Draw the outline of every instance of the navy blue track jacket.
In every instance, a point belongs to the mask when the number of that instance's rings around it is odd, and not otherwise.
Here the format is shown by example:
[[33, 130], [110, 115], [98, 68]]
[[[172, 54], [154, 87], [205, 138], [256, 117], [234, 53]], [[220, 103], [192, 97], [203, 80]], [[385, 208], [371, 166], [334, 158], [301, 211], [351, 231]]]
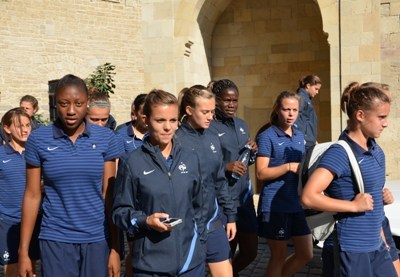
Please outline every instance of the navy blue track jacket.
[[306, 149], [316, 144], [317, 138], [317, 134], [318, 122], [315, 110], [310, 97], [306, 91], [302, 88], [299, 88], [298, 94], [300, 97], [300, 102], [299, 113], [296, 121], [294, 125], [304, 134], [305, 143]]
[[[149, 142], [149, 138], [146, 138], [141, 148], [127, 154], [120, 159], [114, 192], [112, 215], [113, 222], [121, 229], [135, 233], [132, 254], [132, 264], [133, 268], [144, 271], [167, 274], [173, 276], [190, 270], [204, 262], [205, 257], [200, 241], [200, 234], [204, 228], [201, 219], [202, 195], [202, 188], [198, 157], [192, 151], [182, 148], [175, 140], [171, 154], [173, 164], [169, 167], [158, 146], [154, 146]], [[174, 227], [171, 232], [159, 232], [148, 228], [146, 224], [146, 217], [157, 212], [167, 213], [171, 217], [181, 218], [183, 222]]]
[[223, 212], [226, 216], [229, 223], [236, 221], [236, 210], [231, 196], [229, 192], [227, 180], [225, 176], [225, 165], [222, 159], [222, 152], [220, 142], [217, 136], [211, 133], [207, 129], [195, 130], [188, 123], [183, 122], [176, 134], [177, 140], [181, 145], [194, 151], [198, 154], [200, 161], [201, 174], [203, 178], [203, 217], [205, 221], [206, 230], [210, 232], [222, 226], [223, 222], [221, 216]]
[[[220, 140], [223, 154], [223, 158], [225, 165], [238, 159], [242, 150], [250, 138], [247, 124], [242, 119], [235, 117], [230, 118], [216, 119], [211, 122], [210, 131], [218, 136]], [[231, 172], [225, 172], [229, 183], [229, 188], [231, 195], [236, 207], [240, 207], [249, 200], [249, 198], [253, 196], [253, 192], [250, 178], [248, 169], [245, 175], [241, 177], [237, 180], [231, 177]], [[255, 161], [250, 161], [249, 164]]]

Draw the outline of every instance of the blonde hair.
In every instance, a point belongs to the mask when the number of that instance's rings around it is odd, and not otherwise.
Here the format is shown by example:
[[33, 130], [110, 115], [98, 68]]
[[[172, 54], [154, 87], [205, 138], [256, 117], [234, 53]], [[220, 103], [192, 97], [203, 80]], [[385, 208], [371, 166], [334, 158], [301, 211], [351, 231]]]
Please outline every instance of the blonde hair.
[[178, 98], [179, 108], [179, 120], [182, 121], [187, 114], [186, 111], [186, 107], [189, 106], [193, 108], [197, 107], [196, 106], [196, 99], [200, 97], [207, 99], [211, 99], [216, 97], [215, 96], [211, 91], [206, 88], [200, 88], [193, 86], [194, 87], [186, 88], [182, 89], [179, 94]]

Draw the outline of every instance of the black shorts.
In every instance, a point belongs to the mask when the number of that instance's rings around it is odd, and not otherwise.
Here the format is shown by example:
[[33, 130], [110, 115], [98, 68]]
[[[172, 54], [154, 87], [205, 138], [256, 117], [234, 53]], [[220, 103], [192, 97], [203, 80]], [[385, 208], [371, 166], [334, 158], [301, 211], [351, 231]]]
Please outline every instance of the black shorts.
[[[18, 251], [20, 240], [20, 223], [16, 223], [0, 217], [0, 264], [4, 265], [18, 263]], [[29, 251], [29, 256], [31, 260], [38, 260], [40, 257], [40, 252], [38, 236], [39, 234], [41, 221], [39, 215], [32, 237], [30, 244]]]
[[259, 229], [258, 233], [260, 237], [275, 240], [288, 240], [294, 236], [303, 236], [308, 235], [311, 233], [306, 221], [305, 216], [303, 211], [299, 212], [293, 213], [265, 212], [260, 214], [258, 219]]

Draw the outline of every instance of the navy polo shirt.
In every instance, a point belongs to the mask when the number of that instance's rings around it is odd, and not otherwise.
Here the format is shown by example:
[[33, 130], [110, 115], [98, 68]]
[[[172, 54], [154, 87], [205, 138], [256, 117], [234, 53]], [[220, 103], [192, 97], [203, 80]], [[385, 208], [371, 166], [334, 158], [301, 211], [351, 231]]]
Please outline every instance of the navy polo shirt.
[[[143, 140], [139, 138], [136, 136], [132, 127], [132, 121], [130, 124], [121, 128], [116, 130], [116, 131], [120, 136], [123, 142], [124, 146], [125, 152], [129, 153], [138, 148], [143, 144]], [[147, 134], [142, 138], [144, 139]]]
[[43, 201], [43, 208], [44, 212], [41, 229], [40, 238], [43, 239], [69, 243], [86, 243], [102, 241], [107, 237], [107, 226], [104, 201], [102, 193], [104, 162], [117, 158], [124, 152], [121, 145], [112, 131], [106, 128], [85, 122], [86, 126], [84, 131], [73, 144], [68, 137], [59, 126], [58, 121], [53, 125], [39, 128], [29, 136], [26, 146], [26, 163], [35, 167], [42, 167], [42, 171], [45, 191], [45, 197]]
[[[277, 126], [272, 125], [272, 126], [260, 134], [257, 138], [258, 152], [257, 157], [269, 157], [270, 159], [268, 167], [273, 168], [291, 162], [301, 162], [301, 160], [305, 150], [303, 134], [295, 128], [292, 128], [293, 132], [293, 136], [290, 136]], [[292, 172], [288, 172], [274, 180], [265, 181], [264, 184], [261, 195], [261, 212], [285, 212], [290, 213], [302, 211], [302, 208], [300, 204], [297, 190], [298, 182], [298, 175]]]
[[[348, 142], [358, 161], [364, 182], [365, 192], [372, 195], [374, 202], [374, 210], [358, 213], [349, 213], [339, 214], [344, 218], [339, 219], [337, 226], [341, 250], [347, 252], [369, 252], [377, 250], [382, 243], [382, 239], [380, 233], [384, 216], [384, 212], [382, 196], [382, 190], [385, 183], [385, 158], [384, 153], [374, 139], [368, 139], [368, 151], [365, 150], [348, 136], [344, 131], [339, 138]], [[335, 174], [334, 180], [325, 191], [333, 198], [352, 201], [359, 192], [354, 180], [351, 170], [350, 163], [346, 152], [342, 146], [334, 144], [324, 154], [318, 166], [326, 169]]]
[[26, 165], [24, 155], [24, 153], [21, 154], [13, 149], [8, 143], [0, 146], [0, 217], [16, 223], [21, 222], [21, 205], [25, 189], [26, 175]]

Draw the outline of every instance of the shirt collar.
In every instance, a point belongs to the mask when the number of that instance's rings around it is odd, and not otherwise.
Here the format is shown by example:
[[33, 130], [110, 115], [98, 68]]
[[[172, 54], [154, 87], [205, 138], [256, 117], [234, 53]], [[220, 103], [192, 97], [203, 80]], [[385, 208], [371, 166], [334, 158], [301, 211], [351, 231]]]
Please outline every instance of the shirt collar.
[[225, 113], [218, 110], [215, 111], [216, 115], [216, 119], [217, 119], [223, 123], [227, 125], [234, 125], [234, 117], [230, 117], [226, 116], [226, 114]]
[[370, 151], [375, 149], [376, 143], [375, 139], [371, 138], [368, 138], [367, 142], [368, 150], [366, 150], [349, 137], [347, 128], [340, 136], [339, 139], [342, 140], [346, 141], [350, 146], [356, 156], [359, 156], [368, 153], [370, 153]]
[[127, 127], [127, 135], [131, 137], [135, 136], [133, 128], [133, 122], [131, 122]]
[[203, 128], [199, 129], [194, 129], [188, 122], [184, 120], [181, 124], [181, 128], [185, 130], [190, 133], [196, 134], [200, 133], [200, 134], [204, 133], [204, 129]]
[[[288, 134], [284, 132], [281, 128], [275, 125], [271, 125], [271, 126], [279, 137], [282, 137], [289, 136]], [[299, 134], [297, 133], [301, 132], [297, 129], [292, 127], [292, 135], [295, 136]]]
[[302, 94], [310, 99], [311, 99], [311, 97], [304, 88], [300, 88], [298, 91], [299, 94]]
[[143, 139], [139, 139], [134, 132], [133, 123], [132, 121], [131, 123], [127, 125], [127, 134], [129, 137], [133, 137], [136, 140], [140, 140], [144, 141], [144, 140], [148, 135], [148, 133], [146, 133], [143, 135]]
[[5, 152], [8, 154], [13, 154], [11, 153], [18, 152], [9, 144], [8, 140], [4, 145]]
[[[150, 152], [153, 153], [161, 152], [161, 151], [158, 145], [152, 145], [152, 143], [150, 141], [150, 136], [148, 135], [146, 135], [143, 140], [143, 144], [142, 146]], [[179, 144], [175, 137], [175, 135], [172, 140], [173, 142], [173, 146], [171, 152], [169, 156], [173, 159], [177, 154], [177, 152], [179, 148]]]
[[[53, 137], [55, 138], [68, 137], [68, 135], [63, 131], [61, 121], [58, 119], [54, 122], [53, 127]], [[85, 128], [82, 134], [82, 135], [90, 137], [91, 133], [90, 127], [90, 123], [87, 122], [86, 118], [82, 119], [85, 123]]]

